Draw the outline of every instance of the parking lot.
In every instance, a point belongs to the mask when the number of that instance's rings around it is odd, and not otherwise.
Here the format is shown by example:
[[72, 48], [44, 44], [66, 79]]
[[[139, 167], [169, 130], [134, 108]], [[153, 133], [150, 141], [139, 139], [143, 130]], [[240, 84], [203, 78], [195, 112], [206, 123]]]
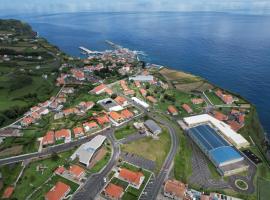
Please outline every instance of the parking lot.
[[153, 171], [154, 170], [156, 165], [154, 161], [149, 160], [137, 155], [130, 153], [126, 152], [122, 152], [121, 154], [121, 158], [126, 161], [142, 168], [146, 169], [150, 171]]

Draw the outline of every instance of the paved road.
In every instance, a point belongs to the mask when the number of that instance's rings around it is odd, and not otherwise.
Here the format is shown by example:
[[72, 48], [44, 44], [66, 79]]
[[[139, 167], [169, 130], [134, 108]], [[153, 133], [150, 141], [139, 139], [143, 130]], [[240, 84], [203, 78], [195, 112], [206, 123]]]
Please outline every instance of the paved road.
[[[49, 147], [45, 149], [41, 152], [37, 152], [29, 154], [26, 154], [8, 158], [0, 159], [0, 166], [3, 165], [14, 163], [21, 162], [25, 160], [41, 157], [45, 157], [52, 154], [54, 152], [61, 152], [66, 151], [85, 143], [89, 141], [95, 137], [97, 135], [93, 135], [74, 141], [73, 141], [69, 143], [63, 144], [56, 146]], [[99, 133], [99, 134], [106, 135], [113, 130], [109, 129], [108, 129]]]
[[169, 153], [166, 158], [160, 171], [160, 172], [153, 183], [152, 190], [148, 192], [148, 197], [144, 196], [143, 199], [155, 200], [164, 182], [170, 171], [170, 167], [173, 162], [175, 156], [177, 152], [177, 149], [179, 145], [179, 140], [176, 131], [168, 122], [163, 120], [151, 113], [148, 113], [149, 117], [153, 118], [155, 120], [161, 124], [162, 124], [168, 128], [171, 138], [171, 147]]
[[108, 140], [112, 143], [113, 153], [111, 158], [109, 162], [105, 167], [100, 173], [94, 174], [89, 177], [86, 182], [76, 193], [73, 197], [72, 199], [77, 200], [93, 200], [99, 193], [105, 185], [107, 183], [105, 183], [103, 178], [107, 176], [117, 162], [118, 159], [120, 155], [120, 149], [119, 145], [115, 143], [115, 140], [113, 136], [113, 131], [111, 131], [107, 136]]

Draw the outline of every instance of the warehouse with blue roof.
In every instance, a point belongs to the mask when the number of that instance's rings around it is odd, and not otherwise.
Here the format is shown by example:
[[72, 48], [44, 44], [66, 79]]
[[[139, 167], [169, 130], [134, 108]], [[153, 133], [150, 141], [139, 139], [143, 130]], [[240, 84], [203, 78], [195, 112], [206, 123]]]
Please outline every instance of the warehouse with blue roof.
[[210, 160], [216, 167], [219, 173], [223, 176], [227, 176], [231, 175], [247, 170], [248, 166], [243, 156], [239, 152], [238, 150], [231, 145], [212, 127], [208, 124], [203, 124], [193, 127], [188, 130], [188, 134]]

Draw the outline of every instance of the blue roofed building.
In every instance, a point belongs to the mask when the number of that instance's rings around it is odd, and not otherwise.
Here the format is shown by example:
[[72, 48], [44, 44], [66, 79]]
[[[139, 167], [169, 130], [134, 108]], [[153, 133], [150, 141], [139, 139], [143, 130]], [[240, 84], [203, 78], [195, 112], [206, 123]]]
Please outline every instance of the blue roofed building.
[[216, 130], [208, 124], [204, 124], [193, 127], [188, 130], [188, 134], [192, 139], [199, 147], [209, 159], [216, 167], [219, 173], [223, 176], [227, 176], [231, 175], [247, 170], [248, 166], [244, 158], [237, 149], [236, 149], [231, 145], [219, 134], [217, 130]]

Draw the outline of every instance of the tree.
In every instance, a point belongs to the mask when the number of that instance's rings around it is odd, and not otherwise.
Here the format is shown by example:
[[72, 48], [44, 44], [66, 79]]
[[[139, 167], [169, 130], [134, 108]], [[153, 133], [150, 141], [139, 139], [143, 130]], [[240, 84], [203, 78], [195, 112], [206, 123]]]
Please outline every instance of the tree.
[[115, 99], [117, 96], [117, 94], [113, 93], [111, 96], [112, 99]]
[[52, 161], [56, 161], [60, 158], [58, 154], [56, 152], [52, 152], [51, 157]]

